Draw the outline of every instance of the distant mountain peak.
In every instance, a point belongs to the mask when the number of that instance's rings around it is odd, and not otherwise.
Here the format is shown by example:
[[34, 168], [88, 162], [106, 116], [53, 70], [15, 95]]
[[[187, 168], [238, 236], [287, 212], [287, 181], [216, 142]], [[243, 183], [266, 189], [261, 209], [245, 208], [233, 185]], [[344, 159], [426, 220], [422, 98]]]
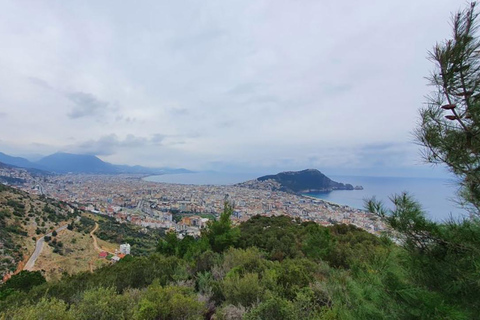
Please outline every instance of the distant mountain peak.
[[40, 159], [37, 163], [47, 168], [51, 171], [59, 173], [117, 173], [118, 171], [114, 165], [103, 161], [97, 157], [92, 155], [74, 154], [63, 152], [58, 152]]

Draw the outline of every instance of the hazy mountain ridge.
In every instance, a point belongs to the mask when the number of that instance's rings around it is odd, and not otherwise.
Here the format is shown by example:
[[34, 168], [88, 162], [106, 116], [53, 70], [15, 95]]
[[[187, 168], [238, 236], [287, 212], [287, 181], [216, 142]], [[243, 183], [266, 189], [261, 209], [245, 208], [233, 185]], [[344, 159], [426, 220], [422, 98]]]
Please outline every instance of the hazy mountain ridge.
[[32, 162], [24, 158], [11, 156], [4, 153], [0, 152], [0, 162], [4, 164], [20, 167], [27, 168], [34, 168], [41, 169], [37, 164], [37, 166]]
[[109, 174], [155, 174], [178, 173], [187, 173], [192, 171], [181, 168], [151, 168], [140, 166], [117, 165], [106, 162], [93, 155], [84, 155], [59, 152], [45, 157], [37, 161], [33, 162], [23, 158], [10, 156], [4, 153], [0, 152], [0, 162], [22, 168], [42, 170], [60, 174], [69, 173]]

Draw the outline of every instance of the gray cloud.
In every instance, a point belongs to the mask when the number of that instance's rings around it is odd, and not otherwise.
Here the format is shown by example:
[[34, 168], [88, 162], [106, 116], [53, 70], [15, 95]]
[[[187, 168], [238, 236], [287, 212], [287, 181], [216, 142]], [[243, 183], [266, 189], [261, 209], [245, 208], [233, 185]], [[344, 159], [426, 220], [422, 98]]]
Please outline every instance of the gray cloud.
[[339, 94], [343, 94], [353, 89], [353, 85], [351, 84], [337, 84], [325, 83], [322, 87], [322, 91], [326, 94], [334, 95]]
[[150, 140], [152, 143], [161, 144], [166, 137], [167, 137], [166, 135], [157, 133], [158, 134], [154, 134]]
[[255, 83], [241, 83], [243, 84], [239, 84], [227, 91], [227, 94], [233, 95], [237, 95], [252, 94], [257, 92], [259, 85]]
[[122, 149], [136, 149], [146, 147], [157, 147], [162, 145], [162, 142], [165, 136], [160, 134], [154, 134], [151, 138], [142, 137], [138, 137], [129, 133], [124, 139], [119, 138], [116, 134], [110, 134], [101, 137], [95, 140], [94, 139], [78, 143], [78, 144], [68, 146], [64, 149], [70, 152], [94, 155], [110, 155], [114, 154]]
[[[69, 118], [76, 119], [86, 117], [94, 117], [102, 115], [108, 112], [115, 112], [119, 110], [118, 102], [113, 105], [105, 101], [100, 100], [94, 94], [78, 91], [74, 92], [64, 91], [54, 87], [44, 80], [37, 77], [27, 77], [28, 81], [32, 84], [46, 90], [53, 92], [58, 95], [66, 98], [73, 103], [73, 107], [69, 113], [67, 114]], [[127, 122], [132, 122], [131, 118], [118, 114], [115, 118], [116, 122], [123, 120]]]
[[[304, 1], [300, 2], [265, 0], [251, 0], [166, 2], [147, 0], [138, 3], [106, 1], [62, 2], [53, 7], [41, 1], [26, 7], [13, 0], [6, 0], [3, 4], [10, 14], [0, 21], [1, 48], [0, 53], [0, 97], [2, 150], [16, 150], [19, 154], [38, 153], [45, 154], [59, 149], [101, 155], [115, 163], [181, 166], [196, 170], [215, 169], [214, 163], [221, 163], [230, 170], [322, 168], [372, 168], [376, 166], [412, 166], [418, 163], [417, 146], [409, 146], [418, 111], [429, 89], [424, 78], [434, 66], [425, 58], [427, 50], [450, 34], [449, 14], [459, 8], [458, 0], [391, 1]], [[44, 145], [31, 146], [31, 140]]]
[[53, 90], [54, 90], [45, 80], [35, 77], [28, 77], [28, 81], [31, 83], [44, 89]]
[[168, 111], [174, 115], [183, 116], [189, 115], [190, 113], [188, 109], [184, 108], [170, 108]]
[[93, 95], [88, 93], [80, 92], [73, 92], [66, 95], [68, 99], [74, 103], [74, 107], [68, 115], [70, 118], [75, 119], [85, 117], [90, 117], [99, 115], [106, 111], [107, 107], [109, 106], [109, 102], [102, 101], [97, 98]]

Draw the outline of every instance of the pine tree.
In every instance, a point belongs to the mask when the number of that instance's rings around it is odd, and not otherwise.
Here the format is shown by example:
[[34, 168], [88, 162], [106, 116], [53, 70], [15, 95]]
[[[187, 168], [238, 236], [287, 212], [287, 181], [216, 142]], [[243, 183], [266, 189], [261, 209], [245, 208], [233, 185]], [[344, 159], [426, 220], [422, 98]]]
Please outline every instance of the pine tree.
[[479, 216], [480, 210], [480, 42], [476, 33], [478, 28], [476, 22], [478, 15], [475, 10], [476, 4], [472, 2], [469, 7], [453, 16], [452, 22], [453, 32], [452, 38], [441, 43], [437, 43], [430, 53], [430, 59], [436, 66], [429, 79], [435, 90], [428, 98], [427, 106], [420, 111], [421, 117], [420, 125], [416, 132], [416, 136], [419, 142], [424, 148], [424, 158], [428, 163], [437, 164], [444, 164], [460, 179], [460, 201], [473, 213]]
[[427, 106], [420, 111], [421, 119], [416, 134], [419, 143], [423, 148], [425, 159], [428, 163], [446, 165], [454, 175], [458, 176], [460, 187], [459, 200], [472, 214], [471, 219], [439, 223], [428, 220], [420, 205], [406, 193], [390, 198], [396, 207], [392, 210], [386, 209], [381, 203], [373, 199], [366, 203], [366, 208], [382, 217], [390, 226], [396, 239], [401, 241], [408, 252], [409, 269], [416, 283], [443, 296], [445, 300], [464, 307], [471, 315], [480, 313], [480, 277], [478, 272], [480, 264], [480, 101], [480, 42], [477, 35], [477, 22], [476, 3], [471, 3], [469, 7], [453, 16], [453, 38], [436, 44], [429, 57], [435, 63], [435, 69], [430, 76], [431, 85], [435, 87], [435, 92], [429, 96]]

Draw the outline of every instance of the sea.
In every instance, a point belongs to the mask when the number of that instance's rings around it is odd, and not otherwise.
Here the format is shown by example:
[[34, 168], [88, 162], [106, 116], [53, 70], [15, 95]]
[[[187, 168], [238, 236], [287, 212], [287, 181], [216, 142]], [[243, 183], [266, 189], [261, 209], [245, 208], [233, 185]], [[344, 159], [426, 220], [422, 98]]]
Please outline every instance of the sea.
[[[432, 178], [390, 177], [339, 176], [331, 175], [330, 179], [339, 182], [362, 186], [364, 190], [338, 190], [321, 193], [311, 193], [307, 195], [334, 203], [360, 209], [364, 209], [364, 200], [374, 197], [382, 202], [389, 208], [393, 208], [390, 197], [403, 192], [407, 192], [420, 203], [428, 218], [439, 222], [446, 221], [452, 218], [457, 220], [468, 216], [467, 212], [458, 206], [455, 200], [458, 187], [455, 181], [450, 179]], [[143, 180], [155, 182], [182, 184], [205, 185], [229, 185], [255, 179], [263, 174], [242, 173], [198, 172], [194, 173], [159, 175], [147, 177]]]

